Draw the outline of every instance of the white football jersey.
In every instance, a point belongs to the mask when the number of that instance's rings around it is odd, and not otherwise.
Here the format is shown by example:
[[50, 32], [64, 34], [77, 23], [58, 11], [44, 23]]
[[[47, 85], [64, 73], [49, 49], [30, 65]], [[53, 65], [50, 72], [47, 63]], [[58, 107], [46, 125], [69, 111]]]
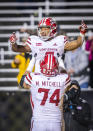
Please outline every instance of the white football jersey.
[[48, 41], [44, 41], [41, 39], [39, 38], [41, 37], [36, 36], [32, 35], [34, 36], [30, 36], [26, 42], [25, 44], [26, 44], [30, 47], [32, 52], [31, 52], [33, 56], [36, 52], [37, 56], [36, 59], [42, 59], [44, 57], [46, 52], [54, 52], [54, 54], [56, 57], [58, 52], [60, 56], [61, 55], [64, 53], [64, 48], [65, 44], [67, 41], [67, 37], [62, 35], [55, 37], [52, 39]]
[[44, 121], [42, 120], [46, 121], [47, 120], [55, 122], [61, 122], [61, 116], [62, 118], [61, 114], [62, 114], [59, 108], [59, 106], [58, 106], [62, 95], [63, 95], [65, 89], [70, 83], [70, 79], [68, 75], [66, 74], [60, 74], [54, 77], [47, 77], [42, 74], [38, 73], [32, 73], [28, 74], [25, 78], [25, 83], [31, 86], [30, 91], [31, 89], [31, 103], [33, 111], [33, 119], [39, 121]]

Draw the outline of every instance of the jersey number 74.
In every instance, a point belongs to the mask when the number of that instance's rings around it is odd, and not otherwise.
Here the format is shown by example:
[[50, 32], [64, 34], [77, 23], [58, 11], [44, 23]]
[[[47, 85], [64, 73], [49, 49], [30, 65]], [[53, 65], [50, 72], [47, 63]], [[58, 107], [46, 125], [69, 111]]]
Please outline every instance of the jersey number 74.
[[[49, 99], [49, 103], [53, 103], [57, 106], [58, 106], [59, 100], [60, 89], [56, 89], [50, 97]], [[48, 94], [50, 90], [51, 89], [39, 88], [38, 91], [38, 93], [44, 93], [44, 95], [40, 105], [45, 105], [46, 102], [48, 98]], [[55, 99], [54, 100], [54, 98], [55, 98]]]

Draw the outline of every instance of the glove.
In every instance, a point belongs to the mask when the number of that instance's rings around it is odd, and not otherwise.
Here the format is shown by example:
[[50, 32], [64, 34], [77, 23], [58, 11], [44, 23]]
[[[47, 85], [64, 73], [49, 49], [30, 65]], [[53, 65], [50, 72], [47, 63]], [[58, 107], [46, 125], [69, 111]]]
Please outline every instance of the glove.
[[13, 33], [10, 37], [9, 39], [11, 44], [15, 44], [17, 39], [14, 31]]
[[87, 30], [87, 26], [84, 22], [83, 19], [79, 28], [81, 34], [84, 35], [85, 34]]

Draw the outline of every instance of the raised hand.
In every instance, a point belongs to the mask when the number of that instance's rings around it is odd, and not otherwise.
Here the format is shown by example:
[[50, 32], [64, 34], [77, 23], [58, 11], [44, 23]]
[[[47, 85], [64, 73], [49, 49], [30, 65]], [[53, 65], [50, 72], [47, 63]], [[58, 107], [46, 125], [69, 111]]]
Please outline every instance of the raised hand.
[[85, 24], [83, 20], [82, 21], [80, 27], [79, 26], [80, 33], [84, 35], [87, 31], [87, 25]]
[[15, 44], [17, 39], [14, 31], [13, 33], [10, 37], [9, 39], [11, 44]]

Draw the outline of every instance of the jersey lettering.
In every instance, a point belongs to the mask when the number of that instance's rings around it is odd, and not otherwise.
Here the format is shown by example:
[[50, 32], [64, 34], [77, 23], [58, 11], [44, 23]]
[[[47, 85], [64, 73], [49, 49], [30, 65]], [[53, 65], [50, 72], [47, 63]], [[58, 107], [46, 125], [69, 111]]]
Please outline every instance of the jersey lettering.
[[[59, 97], [60, 89], [56, 89], [50, 98], [50, 103], [55, 103], [56, 105], [57, 107], [59, 102]], [[57, 99], [54, 99], [55, 98]]]
[[[58, 106], [59, 101], [59, 97], [60, 89], [56, 89], [51, 96], [49, 100], [50, 103], [55, 103], [56, 106]], [[43, 91], [44, 95], [40, 105], [45, 105], [46, 101], [47, 101], [48, 95], [50, 89], [40, 88], [38, 89], [38, 93], [42, 93]]]
[[40, 105], [45, 105], [45, 103], [48, 97], [48, 93], [50, 89], [40, 88], [38, 90], [39, 94], [40, 93], [44, 92], [44, 96], [42, 101]]

